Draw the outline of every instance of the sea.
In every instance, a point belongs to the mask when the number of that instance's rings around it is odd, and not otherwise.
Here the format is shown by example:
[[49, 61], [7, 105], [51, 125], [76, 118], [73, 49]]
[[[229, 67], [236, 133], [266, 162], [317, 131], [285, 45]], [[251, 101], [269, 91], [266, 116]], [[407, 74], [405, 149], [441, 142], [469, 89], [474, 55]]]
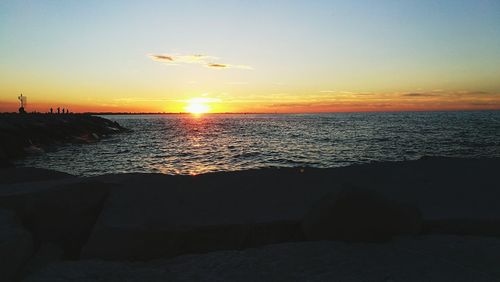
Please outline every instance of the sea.
[[187, 114], [143, 115], [107, 115], [103, 117], [117, 122], [132, 132], [113, 135], [91, 144], [68, 144], [56, 147], [43, 154], [33, 155], [18, 161], [18, 165], [52, 169], [82, 176], [89, 176], [113, 173], [129, 173], [133, 172], [195, 175], [209, 172], [242, 170], [272, 167], [311, 167], [326, 168], [381, 161], [415, 160], [425, 156], [476, 157], [500, 157], [500, 111], [452, 111], [446, 112], [339, 113], [317, 114], [206, 114], [198, 116]]

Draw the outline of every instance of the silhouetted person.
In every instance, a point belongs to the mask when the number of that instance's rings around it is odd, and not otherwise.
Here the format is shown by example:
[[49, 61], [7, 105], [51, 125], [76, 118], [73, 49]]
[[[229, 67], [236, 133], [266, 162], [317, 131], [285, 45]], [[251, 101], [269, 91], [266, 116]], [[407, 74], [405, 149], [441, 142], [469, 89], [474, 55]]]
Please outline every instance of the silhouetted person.
[[57, 114], [60, 114], [60, 107], [58, 107], [57, 110]]
[[53, 108], [51, 106], [50, 110], [50, 114], [53, 114]]
[[65, 109], [63, 107], [62, 112], [63, 115], [65, 113]]

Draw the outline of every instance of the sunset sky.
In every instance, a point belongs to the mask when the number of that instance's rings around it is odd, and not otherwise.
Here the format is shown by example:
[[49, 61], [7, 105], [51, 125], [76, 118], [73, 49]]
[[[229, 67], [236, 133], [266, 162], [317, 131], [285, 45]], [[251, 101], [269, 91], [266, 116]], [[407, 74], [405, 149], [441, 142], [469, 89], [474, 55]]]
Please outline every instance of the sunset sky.
[[53, 1], [0, 1], [0, 111], [17, 111], [17, 97], [21, 92], [28, 97], [28, 111], [47, 111], [51, 107], [67, 107], [73, 111], [156, 112], [180, 112], [197, 110], [215, 112], [310, 112], [420, 110], [500, 109], [500, 0], [461, 0], [314, 1]]

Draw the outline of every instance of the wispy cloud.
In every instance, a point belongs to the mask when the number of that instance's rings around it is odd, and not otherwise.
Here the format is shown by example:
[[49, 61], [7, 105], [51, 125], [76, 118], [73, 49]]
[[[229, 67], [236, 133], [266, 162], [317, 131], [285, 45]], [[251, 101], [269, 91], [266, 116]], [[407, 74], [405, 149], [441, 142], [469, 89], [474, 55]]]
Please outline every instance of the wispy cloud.
[[223, 63], [213, 62], [219, 60], [219, 58], [214, 56], [202, 55], [204, 54], [185, 55], [173, 54], [175, 55], [165, 54], [149, 54], [148, 56], [153, 60], [159, 62], [164, 63], [168, 65], [193, 64], [205, 66], [205, 67], [215, 69], [244, 69], [251, 70], [252, 67], [244, 65], [235, 65]]
[[476, 90], [470, 90], [448, 91], [442, 90], [438, 89], [440, 90], [434, 90], [427, 92], [409, 92], [399, 93], [400, 96], [405, 97], [463, 97], [484, 97], [493, 96], [497, 94], [495, 93], [491, 93], [486, 91]]
[[149, 57], [155, 61], [161, 62], [164, 63], [171, 65], [177, 65], [182, 63], [187, 64], [209, 64], [207, 63], [213, 60], [218, 60], [218, 58], [213, 56], [209, 56], [200, 54], [188, 55], [177, 55], [157, 54], [150, 54]]
[[428, 93], [405, 93], [400, 96], [409, 97], [432, 97], [437, 96], [439, 95]]
[[214, 68], [226, 68], [229, 66], [225, 64], [210, 63], [206, 65], [209, 67]]
[[462, 90], [458, 91], [454, 94], [461, 95], [469, 95], [480, 96], [493, 94], [495, 93], [491, 93], [484, 91], [473, 91], [465, 90]]
[[159, 55], [154, 55], [154, 58], [157, 60], [165, 61], [164, 60], [168, 61], [172, 61], [174, 60], [171, 56]]
[[237, 69], [243, 69], [252, 70], [253, 68], [249, 66], [241, 65], [222, 64], [219, 63], [210, 63], [205, 66], [207, 67], [217, 69], [230, 69], [228, 68]]

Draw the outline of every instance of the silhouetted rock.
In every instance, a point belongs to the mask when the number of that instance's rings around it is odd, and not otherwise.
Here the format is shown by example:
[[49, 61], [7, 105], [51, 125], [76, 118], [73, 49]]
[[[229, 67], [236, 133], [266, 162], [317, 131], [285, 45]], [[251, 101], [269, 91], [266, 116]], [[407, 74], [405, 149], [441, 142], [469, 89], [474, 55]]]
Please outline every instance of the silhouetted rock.
[[[1, 146], [0, 148], [0, 171], [4, 169], [9, 168], [14, 166], [7, 158], [7, 154], [5, 153], [3, 148]], [[2, 178], [0, 176], [0, 182]]]
[[421, 218], [420, 213], [417, 208], [403, 205], [396, 202], [385, 199], [381, 194], [373, 190], [354, 188], [347, 188], [336, 193], [326, 196], [319, 202], [311, 207], [304, 219], [302, 224], [303, 232], [308, 240], [333, 240], [356, 241], [365, 241], [372, 242], [389, 240], [394, 236], [404, 234], [418, 234], [421, 229]]
[[103, 136], [128, 131], [117, 123], [100, 117], [83, 114], [67, 114], [63, 115], [45, 114], [25, 114], [21, 115], [17, 114], [0, 113], [0, 165], [3, 160], [8, 160], [22, 157], [28, 154], [43, 153], [44, 148], [59, 143], [88, 143], [97, 141]]
[[500, 281], [500, 270], [498, 266], [500, 249], [500, 239], [494, 238], [443, 236], [424, 236], [416, 238], [399, 238], [390, 242], [381, 244], [358, 243], [354, 244], [331, 241], [307, 242], [276, 244], [248, 250], [210, 252], [206, 254], [181, 256], [173, 259], [134, 263], [91, 260], [64, 262], [53, 264], [23, 280], [27, 282], [68, 281], [81, 281], [90, 282], [105, 281], [110, 282], [179, 281], [344, 281], [439, 282], [445, 281], [462, 282], [485, 282]]
[[0, 184], [8, 184], [26, 182], [62, 179], [69, 178], [74, 178], [75, 176], [66, 173], [45, 169], [40, 168], [24, 167], [8, 167], [0, 170]]
[[35, 253], [26, 263], [26, 264], [22, 270], [22, 275], [25, 276], [29, 275], [41, 270], [50, 264], [64, 260], [64, 251], [59, 245], [52, 243], [43, 243], [38, 249]]
[[429, 220], [424, 223], [424, 232], [428, 234], [449, 234], [462, 235], [485, 236], [493, 236], [500, 237], [500, 215], [496, 218], [485, 219], [477, 218], [453, 218], [437, 220]]
[[[309, 210], [311, 215], [316, 208], [320, 218], [335, 205], [339, 191], [350, 184], [376, 191], [344, 192], [342, 198], [344, 219], [359, 215], [359, 222], [372, 224], [376, 231], [347, 234], [345, 240], [382, 240], [397, 234], [419, 232], [411, 229], [417, 225], [413, 206], [418, 207], [426, 224], [424, 232], [433, 233], [443, 229], [450, 233], [461, 232], [461, 220], [454, 224], [454, 219], [471, 219], [466, 235], [493, 234], [497, 229], [493, 225], [500, 217], [499, 195], [497, 176], [500, 159], [463, 160], [432, 158], [418, 161], [372, 164], [330, 169], [268, 169], [189, 176], [173, 176], [157, 174], [123, 174], [84, 178], [65, 178], [53, 180], [0, 184], [0, 207], [16, 211], [28, 230], [32, 232], [37, 246], [54, 242], [64, 249], [66, 258], [78, 258], [82, 248], [81, 257], [123, 260], [144, 260], [177, 256], [183, 254], [232, 249], [243, 249], [282, 242], [305, 240], [300, 224]], [[322, 233], [325, 227], [338, 227], [338, 225], [319, 225]], [[323, 197], [325, 204], [317, 204]], [[478, 227], [477, 222], [488, 222]], [[408, 203], [408, 207], [398, 203]]]
[[3, 159], [0, 159], [0, 170], [11, 167], [15, 166], [12, 163], [7, 160]]
[[[82, 258], [98, 258], [124, 260], [143, 260], [161, 257], [170, 257], [186, 253], [197, 253], [225, 249], [239, 249], [279, 242], [301, 240], [300, 222], [308, 202], [305, 189], [298, 190], [293, 187], [280, 186], [275, 188], [271, 197], [263, 197], [262, 190], [255, 187], [249, 180], [257, 174], [263, 177], [271, 176], [269, 171], [238, 172], [232, 175], [216, 174], [195, 177], [185, 176], [145, 175], [139, 174], [107, 177], [101, 181], [110, 181], [120, 184], [120, 188], [111, 190], [89, 239], [82, 251]], [[286, 192], [290, 194], [286, 197], [277, 196]]]
[[[127, 260], [132, 259], [147, 259], [224, 249], [239, 249], [280, 242], [301, 240], [302, 233], [300, 225], [307, 211], [318, 208], [323, 215], [322, 207], [328, 211], [330, 207], [326, 198], [326, 204], [315, 207], [316, 203], [327, 194], [334, 195], [349, 183], [378, 192], [361, 193], [358, 198], [348, 192], [341, 206], [344, 219], [358, 218], [357, 227], [337, 239], [352, 240], [384, 240], [401, 233], [415, 234], [420, 231], [420, 210], [424, 220], [433, 220], [437, 218], [463, 218], [464, 213], [475, 219], [500, 218], [500, 208], [496, 202], [500, 194], [495, 181], [495, 169], [500, 163], [500, 159], [469, 160], [433, 158], [419, 161], [372, 164], [330, 169], [268, 169], [190, 176], [171, 176], [156, 174], [135, 174], [100, 176], [95, 180], [118, 184], [124, 188], [113, 189], [82, 252], [83, 257]], [[320, 225], [319, 228], [336, 228], [343, 226], [338, 225]], [[330, 202], [335, 202], [335, 196], [330, 196]]]
[[24, 229], [14, 212], [6, 210], [0, 209], [0, 281], [6, 281], [4, 282], [13, 281], [19, 275], [19, 271], [23, 268], [24, 264], [33, 253], [33, 240], [31, 235], [28, 231]]
[[4, 169], [14, 167], [14, 165], [9, 161], [5, 158], [0, 157], [0, 171]]
[[32, 233], [37, 243], [52, 242], [60, 244], [64, 249], [67, 257], [78, 257], [82, 245], [86, 241], [92, 227], [101, 210], [101, 206], [110, 189], [114, 185], [71, 178], [53, 181], [18, 183], [3, 187], [0, 191], [0, 207], [15, 211]]

